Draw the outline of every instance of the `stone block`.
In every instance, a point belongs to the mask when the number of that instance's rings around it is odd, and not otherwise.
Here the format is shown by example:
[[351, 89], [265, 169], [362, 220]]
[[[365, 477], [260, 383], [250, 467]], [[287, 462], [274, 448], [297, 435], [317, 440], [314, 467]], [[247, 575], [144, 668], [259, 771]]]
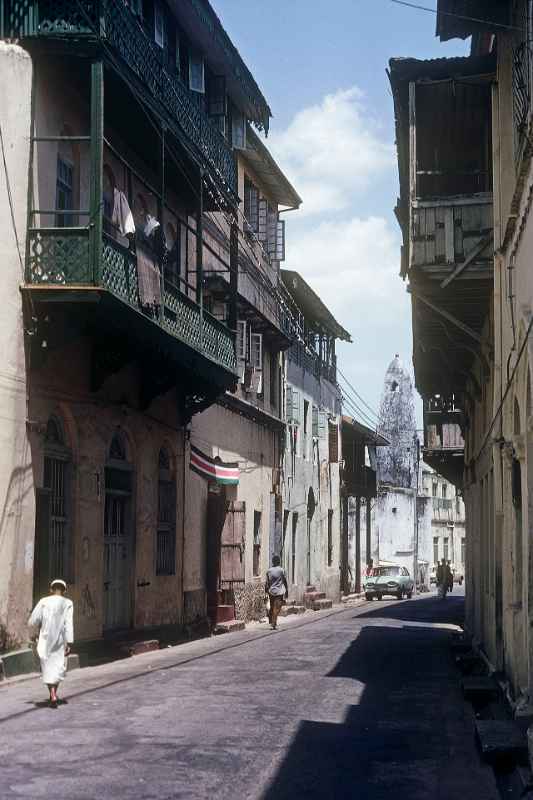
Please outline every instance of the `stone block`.
[[333, 604], [331, 599], [321, 598], [313, 601], [311, 608], [315, 611], [319, 611], [329, 609], [331, 609]]
[[283, 606], [280, 612], [280, 616], [285, 617], [293, 615], [297, 615], [305, 613], [306, 609], [304, 605], [299, 605], [293, 604], [295, 605], [287, 605]]
[[128, 655], [133, 656], [153, 651], [159, 650], [159, 641], [155, 639], [151, 640], [133, 642], [122, 645], [120, 649]]
[[0, 674], [3, 674], [3, 678], [7, 679], [19, 675], [31, 673], [39, 670], [39, 665], [33, 650], [31, 648], [27, 648], [3, 654], [1, 659], [2, 663], [2, 667], [0, 670]]
[[223, 622], [216, 625], [213, 631], [213, 635], [219, 635], [227, 633], [231, 633], [246, 629], [244, 621], [240, 620], [231, 620], [233, 621]]
[[477, 720], [476, 725], [476, 732], [483, 758], [490, 763], [501, 762], [526, 764], [528, 760], [528, 747], [526, 735], [518, 724], [510, 720]]

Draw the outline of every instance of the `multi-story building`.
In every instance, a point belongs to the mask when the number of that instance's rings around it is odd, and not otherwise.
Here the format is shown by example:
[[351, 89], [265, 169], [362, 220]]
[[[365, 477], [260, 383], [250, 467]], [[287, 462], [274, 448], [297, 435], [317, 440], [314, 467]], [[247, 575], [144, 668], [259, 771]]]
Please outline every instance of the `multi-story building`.
[[[48, 579], [62, 575], [75, 602], [77, 638], [92, 638], [124, 628], [179, 623], [206, 613], [206, 574], [202, 553], [207, 492], [189, 472], [191, 442], [210, 455], [236, 453], [265, 470], [272, 467], [279, 428], [281, 351], [290, 343], [277, 310], [270, 307], [283, 243], [283, 224], [276, 213], [280, 204], [297, 205], [299, 200], [249, 127], [267, 130], [271, 110], [207, 0], [178, 3], [149, 0], [70, 3], [8, 0], [0, 5], [1, 138], [4, 161], [0, 184], [5, 209], [0, 226], [5, 303], [2, 324], [5, 361], [1, 386], [0, 474], [3, 514], [0, 535], [0, 646], [23, 641], [33, 597], [46, 590]], [[237, 414], [255, 418], [242, 448], [229, 441]], [[223, 397], [213, 416], [194, 419]], [[243, 260], [252, 265], [240, 283]], [[247, 215], [249, 231], [240, 214], [247, 203]], [[234, 481], [232, 466], [220, 470]], [[259, 527], [270, 526], [269, 510]], [[270, 500], [263, 491], [261, 513]], [[221, 451], [211, 447], [216, 432]], [[251, 386], [255, 402], [245, 399]], [[245, 532], [251, 541], [252, 521]]]
[[350, 335], [336, 320], [317, 295], [302, 277], [294, 271], [282, 270], [282, 278], [293, 304], [293, 313], [297, 320], [298, 339], [289, 349], [286, 361], [285, 405], [287, 422], [283, 466], [283, 514], [281, 534], [281, 552], [289, 580], [291, 598], [300, 601], [308, 586], [313, 586], [333, 601], [340, 595], [341, 533], [341, 393], [337, 383], [335, 340], [351, 341]]
[[431, 553], [429, 557], [430, 563], [434, 566], [443, 559], [450, 562], [453, 569], [458, 576], [464, 576], [466, 549], [465, 518], [465, 508], [463, 499], [457, 492], [456, 487], [423, 462], [421, 466], [422, 478], [421, 495], [431, 499], [431, 526], [429, 534], [425, 538], [431, 542]]
[[[531, 338], [533, 298], [531, 262], [532, 110], [532, 9], [529, 0], [484, 3], [438, 0], [437, 35], [443, 40], [472, 37], [471, 55], [467, 58], [421, 62], [407, 59], [391, 61], [391, 79], [395, 105], [400, 183], [398, 214], [404, 237], [403, 270], [412, 288], [415, 376], [431, 417], [425, 420], [442, 431], [440, 447], [432, 448], [439, 461], [428, 462], [460, 488], [465, 498], [467, 535], [466, 550], [467, 624], [494, 667], [507, 673], [512, 693], [521, 706], [533, 704], [533, 604], [531, 600], [531, 515], [529, 499], [532, 485], [531, 408]], [[464, 465], [460, 469], [457, 452], [460, 436], [464, 439]], [[460, 435], [444, 436], [444, 426], [459, 425]]]

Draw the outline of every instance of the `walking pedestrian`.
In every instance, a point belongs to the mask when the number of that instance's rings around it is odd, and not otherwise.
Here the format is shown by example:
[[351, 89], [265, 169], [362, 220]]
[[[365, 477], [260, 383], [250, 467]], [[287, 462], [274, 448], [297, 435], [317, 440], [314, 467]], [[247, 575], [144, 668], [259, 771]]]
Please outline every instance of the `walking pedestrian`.
[[448, 588], [448, 591], [451, 592], [453, 591], [453, 572], [451, 566], [451, 561], [448, 560], [447, 565]]
[[66, 670], [66, 661], [73, 639], [73, 602], [64, 596], [67, 588], [65, 581], [61, 579], [54, 579], [50, 585], [50, 595], [41, 599], [34, 608], [28, 623], [31, 627], [39, 627], [39, 633], [37, 649], [41, 665], [42, 680], [49, 689], [50, 708], [57, 708], [58, 701], [57, 692], [59, 683], [65, 678]]
[[282, 606], [284, 598], [288, 595], [288, 584], [285, 572], [280, 565], [280, 556], [274, 555], [272, 561], [272, 567], [267, 571], [266, 576], [265, 592], [268, 596], [270, 605], [269, 614], [269, 622], [273, 630], [277, 630], [277, 619]]
[[444, 599], [448, 590], [449, 584], [449, 575], [451, 572], [449, 568], [445, 558], [442, 558], [441, 562], [438, 564], [436, 578], [439, 596]]

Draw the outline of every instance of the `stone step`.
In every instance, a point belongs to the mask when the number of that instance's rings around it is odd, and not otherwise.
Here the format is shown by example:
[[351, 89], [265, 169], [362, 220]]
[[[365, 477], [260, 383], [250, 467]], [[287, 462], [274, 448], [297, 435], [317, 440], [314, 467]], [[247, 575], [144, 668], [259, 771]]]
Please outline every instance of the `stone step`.
[[314, 591], [312, 592], [305, 592], [303, 596], [304, 605], [309, 608], [311, 608], [314, 602], [325, 599], [326, 597], [325, 592]]
[[156, 638], [151, 640], [139, 641], [126, 643], [120, 646], [120, 648], [127, 656], [134, 656], [153, 651], [159, 650], [159, 642]]
[[39, 669], [39, 659], [31, 648], [26, 648], [3, 654], [0, 658], [0, 680], [12, 678], [18, 675], [32, 673]]
[[528, 747], [526, 734], [517, 723], [511, 720], [477, 720], [476, 725], [476, 733], [484, 760], [492, 764], [504, 762], [508, 764], [516, 763], [527, 764], [528, 758]]
[[224, 622], [217, 624], [213, 630], [213, 635], [218, 635], [240, 631], [245, 629], [245, 625], [244, 621], [238, 620], [232, 620], [230, 621]]
[[230, 622], [235, 620], [235, 610], [233, 605], [218, 604], [215, 610], [215, 624]]
[[325, 610], [327, 609], [331, 609], [333, 604], [331, 599], [321, 598], [313, 601], [312, 606], [312, 610], [317, 611]]
[[290, 604], [292, 605], [287, 605], [283, 606], [280, 612], [280, 616], [284, 617], [292, 615], [297, 615], [305, 613], [306, 607], [302, 605]]

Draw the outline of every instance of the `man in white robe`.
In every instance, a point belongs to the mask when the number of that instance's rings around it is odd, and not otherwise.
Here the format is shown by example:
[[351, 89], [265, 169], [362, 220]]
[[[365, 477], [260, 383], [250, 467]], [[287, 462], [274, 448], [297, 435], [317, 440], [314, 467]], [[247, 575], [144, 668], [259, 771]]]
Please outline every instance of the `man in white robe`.
[[48, 687], [50, 695], [50, 704], [52, 708], [57, 708], [57, 686], [64, 679], [66, 672], [66, 659], [70, 651], [70, 645], [73, 641], [73, 605], [72, 601], [63, 596], [66, 591], [66, 583], [60, 579], [55, 579], [50, 585], [50, 595], [40, 600], [33, 611], [29, 620], [29, 626], [40, 628], [37, 650], [40, 659], [42, 676], [43, 681]]

